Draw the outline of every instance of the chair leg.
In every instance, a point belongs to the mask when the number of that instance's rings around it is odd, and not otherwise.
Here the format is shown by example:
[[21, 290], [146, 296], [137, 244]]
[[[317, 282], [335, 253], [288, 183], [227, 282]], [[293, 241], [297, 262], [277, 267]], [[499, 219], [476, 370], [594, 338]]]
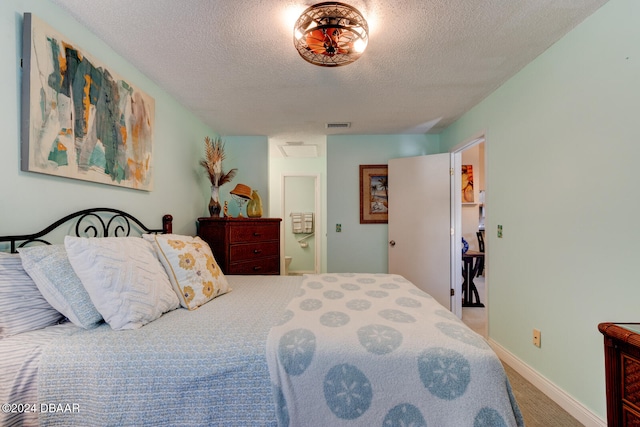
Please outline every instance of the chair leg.
[[480, 277], [483, 273], [484, 269], [484, 258], [478, 258], [476, 261], [476, 268], [475, 268], [477, 272], [476, 277]]

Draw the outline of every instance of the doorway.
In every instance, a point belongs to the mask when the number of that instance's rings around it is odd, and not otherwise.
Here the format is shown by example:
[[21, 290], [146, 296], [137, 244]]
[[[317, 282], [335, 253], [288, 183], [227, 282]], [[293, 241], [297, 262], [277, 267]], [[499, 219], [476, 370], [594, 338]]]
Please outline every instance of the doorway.
[[320, 208], [319, 175], [282, 174], [282, 207], [283, 223], [281, 229], [281, 258], [282, 262], [281, 271], [285, 274], [291, 275], [314, 274], [320, 272], [320, 252], [321, 221], [319, 217]]
[[[389, 256], [389, 273], [402, 275], [429, 294], [459, 317], [463, 318], [462, 289], [463, 278], [461, 257], [463, 232], [462, 217], [462, 167], [463, 153], [474, 146], [484, 142], [484, 137], [478, 137], [456, 147], [447, 153], [392, 159], [388, 162], [389, 182], [389, 217], [388, 224]], [[481, 152], [472, 163], [465, 157], [468, 172], [476, 166], [478, 184], [475, 189], [474, 201], [480, 198], [479, 186], [484, 187], [484, 144]], [[486, 314], [481, 314], [482, 322], [486, 326]], [[469, 202], [471, 206], [479, 207], [479, 203]]]
[[[488, 317], [487, 313], [488, 301], [486, 265], [486, 250], [484, 246], [485, 204], [486, 185], [485, 174], [485, 136], [480, 136], [458, 146], [453, 149], [456, 174], [461, 179], [454, 185], [458, 194], [454, 199], [454, 225], [456, 242], [466, 241], [469, 251], [481, 252], [485, 253], [482, 263], [473, 279], [475, 285], [478, 290], [479, 300], [485, 307], [472, 306], [462, 307], [462, 320], [475, 331], [486, 337], [488, 333]], [[461, 271], [461, 266], [456, 266], [456, 271]], [[462, 176], [466, 177], [464, 183]], [[467, 191], [462, 190], [463, 185]], [[480, 262], [476, 258], [475, 263]]]

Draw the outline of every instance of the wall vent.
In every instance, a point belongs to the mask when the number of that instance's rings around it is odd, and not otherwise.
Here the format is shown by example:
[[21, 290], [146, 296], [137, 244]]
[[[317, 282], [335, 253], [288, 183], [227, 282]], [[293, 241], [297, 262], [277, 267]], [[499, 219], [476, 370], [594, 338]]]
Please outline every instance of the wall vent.
[[335, 122], [333, 123], [328, 123], [326, 124], [326, 128], [350, 128], [351, 124], [350, 122]]

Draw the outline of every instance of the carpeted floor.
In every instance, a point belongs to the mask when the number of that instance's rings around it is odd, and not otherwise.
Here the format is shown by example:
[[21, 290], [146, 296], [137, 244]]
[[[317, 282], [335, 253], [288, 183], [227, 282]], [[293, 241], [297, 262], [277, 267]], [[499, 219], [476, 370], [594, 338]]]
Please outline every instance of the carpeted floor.
[[514, 394], [524, 418], [526, 427], [582, 427], [583, 425], [538, 389], [525, 379], [509, 366], [503, 363]]
[[[522, 412], [526, 427], [577, 427], [584, 426], [508, 365], [503, 363], [511, 384], [514, 394]], [[486, 316], [486, 308], [466, 307], [463, 311], [462, 318], [463, 322], [480, 335], [487, 337]], [[473, 279], [479, 292], [481, 302], [486, 302], [486, 290], [484, 277]]]

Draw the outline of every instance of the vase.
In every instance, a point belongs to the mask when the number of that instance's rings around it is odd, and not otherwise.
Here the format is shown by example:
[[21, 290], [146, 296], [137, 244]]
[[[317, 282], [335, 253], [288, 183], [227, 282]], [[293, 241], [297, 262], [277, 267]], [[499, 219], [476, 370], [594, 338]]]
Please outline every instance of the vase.
[[258, 218], [262, 217], [263, 211], [261, 198], [256, 190], [252, 190], [251, 199], [248, 203], [246, 209], [248, 217], [253, 218]]
[[221, 207], [219, 200], [219, 187], [215, 186], [212, 186], [211, 196], [208, 208], [209, 208], [209, 212], [211, 217], [220, 217]]
[[467, 241], [463, 238], [462, 239], [462, 254], [465, 254], [469, 249], [469, 245]]

